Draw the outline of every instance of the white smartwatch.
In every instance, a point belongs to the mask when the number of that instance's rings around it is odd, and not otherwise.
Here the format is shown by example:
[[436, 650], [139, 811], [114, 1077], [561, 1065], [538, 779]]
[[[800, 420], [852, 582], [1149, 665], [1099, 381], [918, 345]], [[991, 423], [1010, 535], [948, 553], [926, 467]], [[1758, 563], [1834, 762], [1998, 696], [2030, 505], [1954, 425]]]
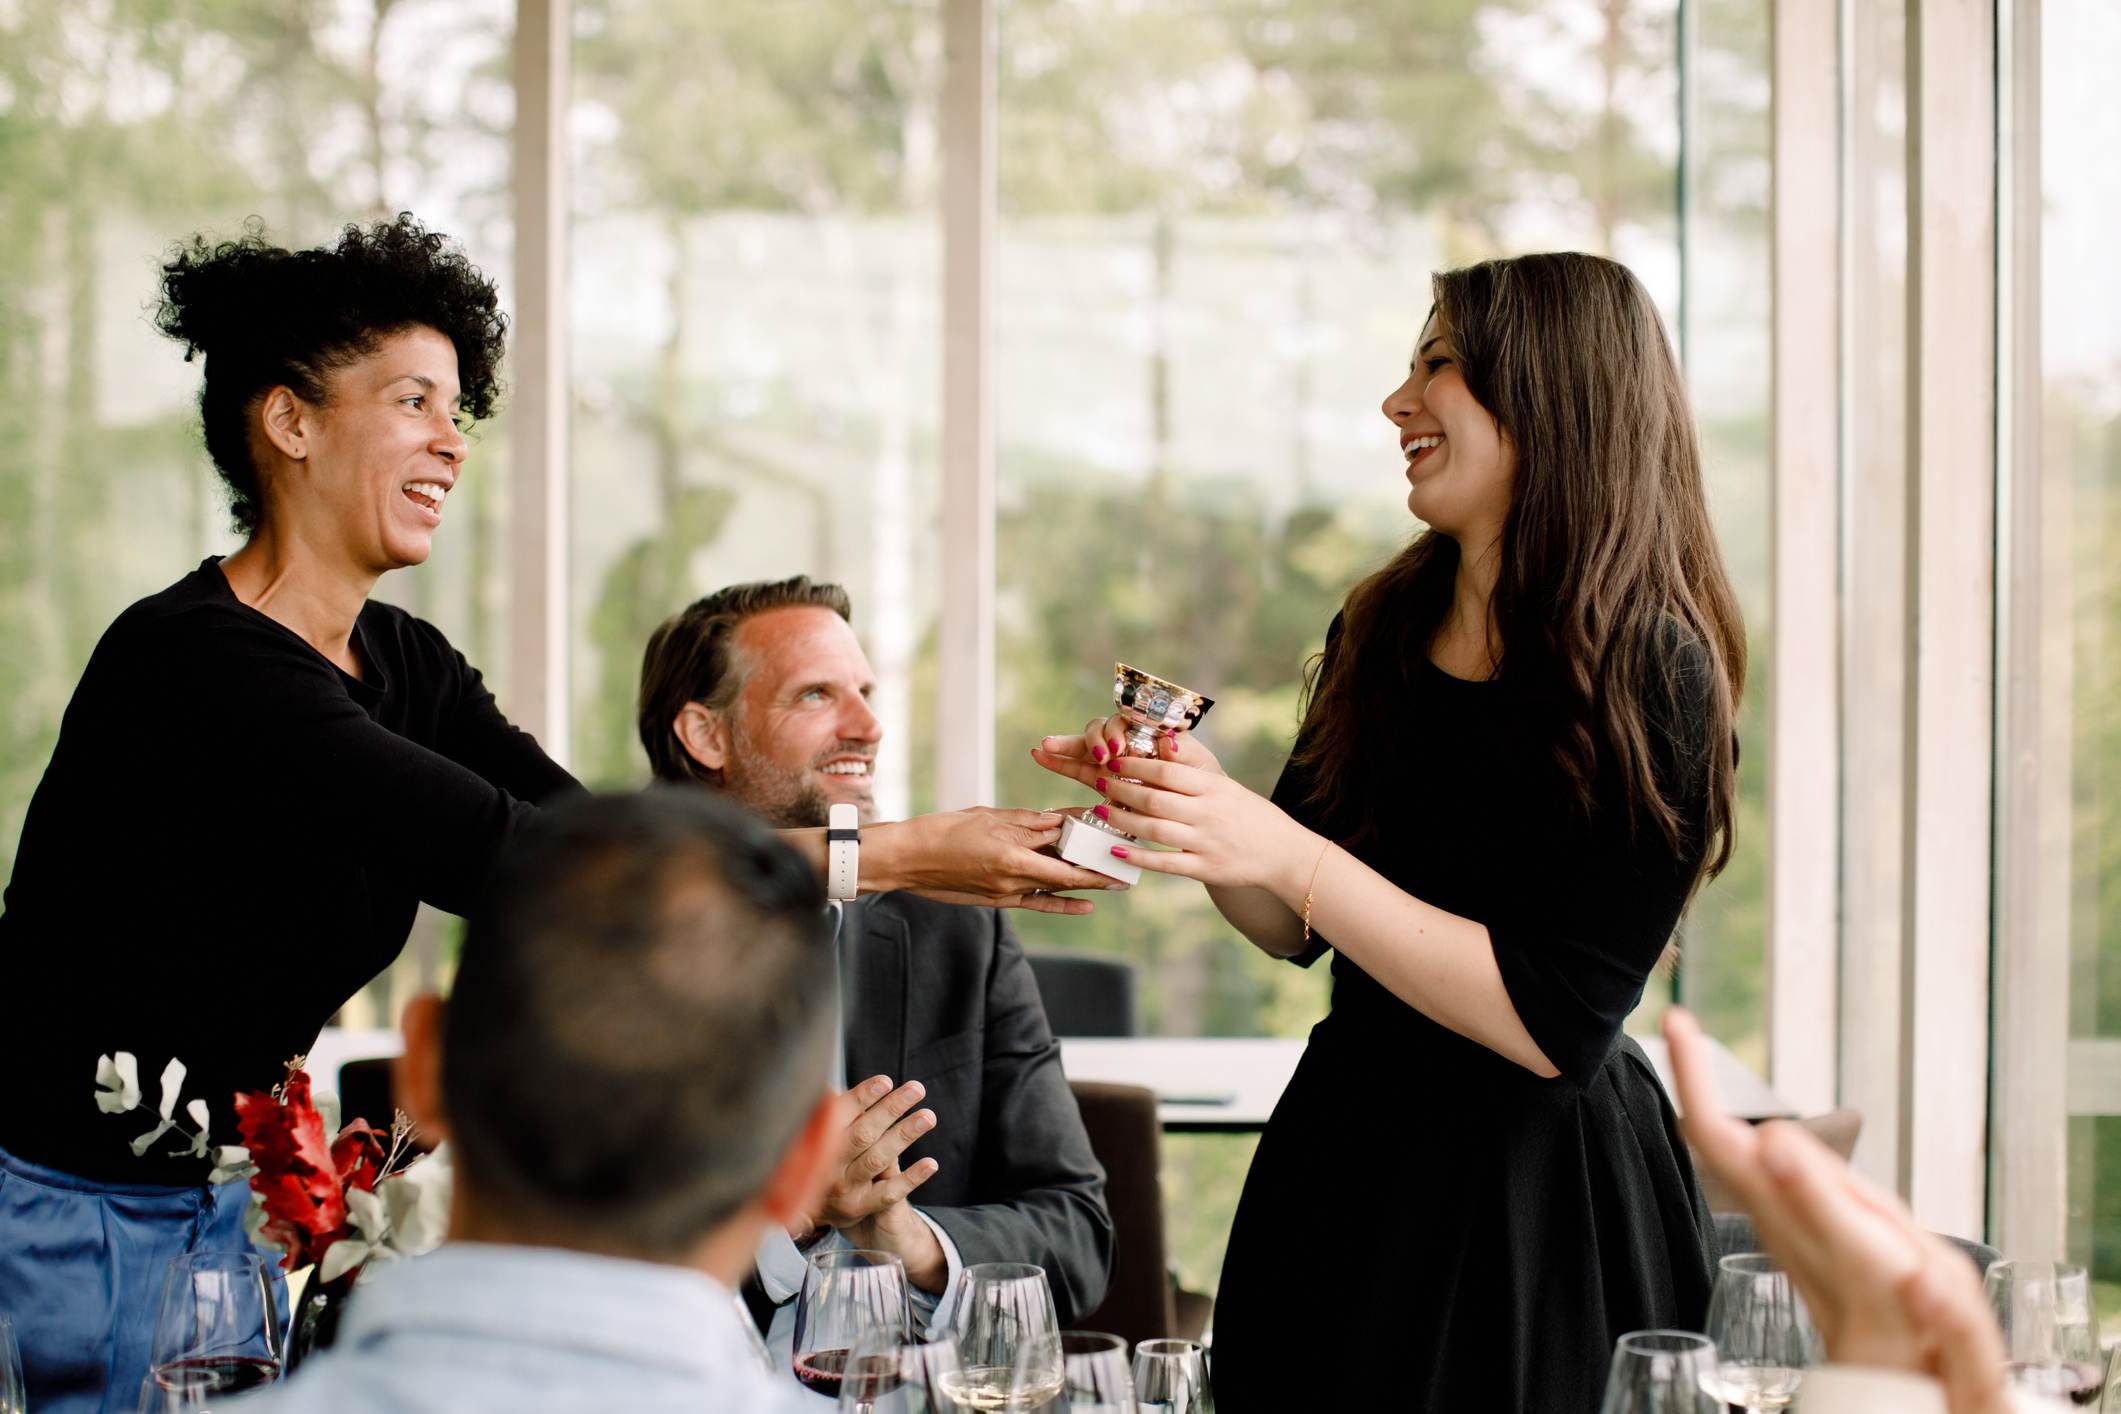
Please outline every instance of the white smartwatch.
[[856, 805], [837, 802], [829, 807], [827, 833], [827, 893], [830, 900], [840, 902], [854, 901], [858, 890], [859, 813]]

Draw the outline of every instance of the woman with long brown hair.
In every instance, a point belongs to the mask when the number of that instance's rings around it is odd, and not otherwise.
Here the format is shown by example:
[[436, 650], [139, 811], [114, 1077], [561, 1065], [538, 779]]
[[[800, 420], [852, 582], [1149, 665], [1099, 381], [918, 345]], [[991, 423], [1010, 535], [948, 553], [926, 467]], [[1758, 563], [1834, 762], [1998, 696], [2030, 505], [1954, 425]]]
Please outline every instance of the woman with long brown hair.
[[1329, 1407], [1581, 1413], [1596, 1406], [1615, 1337], [1634, 1328], [1699, 1325], [1709, 1292], [1711, 1227], [1670, 1108], [1647, 1058], [1620, 1031], [1697, 885], [1730, 858], [1744, 633], [1707, 516], [1696, 436], [1679, 372], [1651, 299], [1625, 267], [1590, 255], [1545, 253], [1440, 273], [1406, 381], [1383, 403], [1406, 459], [1410, 510], [1427, 528], [1391, 563], [1353, 588], [1313, 666], [1296, 747], [1270, 800], [1232, 782], [1192, 736], [1164, 740], [1157, 760], [1113, 761], [1123, 736], [1116, 718], [1041, 744], [1040, 763], [1102, 789], [1110, 822], [1166, 850], [1128, 850], [1143, 868], [1203, 880], [1224, 917], [1267, 953], [1306, 965], [1333, 948], [1334, 997], [1260, 1143], [1234, 1225], [1218, 1301], [1215, 1386], [1223, 1413]]

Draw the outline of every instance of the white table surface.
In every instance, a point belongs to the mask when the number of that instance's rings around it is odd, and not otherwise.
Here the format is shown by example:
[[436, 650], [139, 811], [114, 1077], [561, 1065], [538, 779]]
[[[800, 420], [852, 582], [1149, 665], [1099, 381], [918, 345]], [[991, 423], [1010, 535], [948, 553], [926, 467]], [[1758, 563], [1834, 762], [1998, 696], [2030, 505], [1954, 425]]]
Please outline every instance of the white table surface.
[[[1275, 1038], [1159, 1038], [1064, 1038], [1061, 1042], [1064, 1069], [1071, 1079], [1145, 1085], [1159, 1094], [1159, 1116], [1166, 1132], [1250, 1132], [1263, 1129], [1305, 1048], [1304, 1040]], [[1711, 1052], [1723, 1101], [1734, 1115], [1752, 1120], [1791, 1116], [1796, 1112], [1722, 1045], [1711, 1040]], [[1669, 1094], [1674, 1093], [1666, 1049], [1661, 1037], [1636, 1038]]]
[[[1143, 1037], [1139, 1038], [1064, 1038], [1060, 1041], [1064, 1071], [1072, 1079], [1143, 1085], [1159, 1094], [1159, 1118], [1166, 1132], [1244, 1133], [1262, 1130], [1306, 1047], [1304, 1039]], [[397, 1055], [403, 1048], [398, 1032], [385, 1029], [354, 1030], [327, 1027], [310, 1053], [308, 1070], [319, 1088], [338, 1089], [338, 1067], [349, 1059]], [[1710, 1046], [1723, 1103], [1738, 1117], [1754, 1120], [1790, 1116], [1796, 1112], [1722, 1045], [1711, 1039]], [[1642, 1037], [1637, 1039], [1670, 1095], [1673, 1091], [1666, 1048], [1660, 1037]]]

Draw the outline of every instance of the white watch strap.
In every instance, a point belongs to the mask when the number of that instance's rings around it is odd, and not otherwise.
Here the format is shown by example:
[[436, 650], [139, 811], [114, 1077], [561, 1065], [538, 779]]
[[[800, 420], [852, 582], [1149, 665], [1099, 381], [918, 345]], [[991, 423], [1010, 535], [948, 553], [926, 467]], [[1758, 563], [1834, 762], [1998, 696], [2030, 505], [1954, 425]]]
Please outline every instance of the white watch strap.
[[858, 882], [859, 812], [854, 804], [838, 803], [829, 808], [827, 834], [827, 897], [833, 901], [847, 902], [856, 899]]

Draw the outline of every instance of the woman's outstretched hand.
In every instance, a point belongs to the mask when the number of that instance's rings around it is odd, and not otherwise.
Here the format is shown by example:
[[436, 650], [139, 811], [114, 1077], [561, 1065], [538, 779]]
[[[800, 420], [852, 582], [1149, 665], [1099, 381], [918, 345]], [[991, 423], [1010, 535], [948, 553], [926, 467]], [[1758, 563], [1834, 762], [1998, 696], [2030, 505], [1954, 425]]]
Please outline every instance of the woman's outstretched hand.
[[1031, 754], [1042, 767], [1092, 787], [1105, 798], [1091, 813], [1147, 844], [1164, 845], [1169, 852], [1114, 845], [1115, 854], [1150, 871], [1176, 875], [1219, 886], [1262, 887], [1286, 893], [1291, 878], [1310, 869], [1320, 841], [1274, 804], [1226, 776], [1212, 754], [1189, 734], [1159, 738], [1157, 759], [1113, 754], [1113, 745], [1123, 737], [1124, 726], [1117, 717], [1094, 720], [1081, 737], [1046, 738]]
[[1069, 864], [1040, 851], [1058, 841], [1062, 817], [1059, 813], [977, 807], [956, 811], [938, 812], [865, 828], [861, 862], [863, 890], [903, 890], [943, 902], [1073, 915], [1090, 914], [1094, 905], [1087, 899], [1058, 896], [1061, 890], [1114, 890], [1128, 887], [1104, 875]]

